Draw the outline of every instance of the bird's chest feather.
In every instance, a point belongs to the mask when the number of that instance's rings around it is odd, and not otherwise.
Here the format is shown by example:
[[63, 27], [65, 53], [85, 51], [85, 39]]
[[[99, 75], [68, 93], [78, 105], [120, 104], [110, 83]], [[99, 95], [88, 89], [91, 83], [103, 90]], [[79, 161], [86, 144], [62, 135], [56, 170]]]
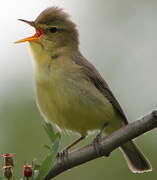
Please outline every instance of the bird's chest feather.
[[51, 58], [38, 44], [32, 43], [31, 48], [33, 54], [35, 65], [36, 87], [36, 95], [37, 103], [41, 113], [47, 121], [51, 121], [63, 130], [66, 129], [74, 131], [84, 135], [91, 130], [99, 129], [109, 120], [115, 119], [116, 115], [114, 110], [111, 104], [100, 92], [91, 82], [87, 76], [77, 67], [72, 63], [70, 59], [66, 57], [54, 60], [54, 62]]
[[[67, 129], [78, 132], [84, 135], [88, 130], [99, 129], [103, 125], [105, 116], [106, 118], [110, 114], [105, 114], [104, 109], [112, 109], [109, 102], [105, 103], [102, 99], [103, 97], [96, 88], [92, 87], [90, 83], [87, 78], [83, 76], [80, 72], [75, 71], [65, 71], [59, 70], [54, 72], [45, 74], [39, 77], [36, 80], [36, 86], [37, 102], [40, 110], [43, 115], [47, 120], [52, 121], [59, 127], [62, 129]], [[108, 113], [114, 113], [109, 110]]]

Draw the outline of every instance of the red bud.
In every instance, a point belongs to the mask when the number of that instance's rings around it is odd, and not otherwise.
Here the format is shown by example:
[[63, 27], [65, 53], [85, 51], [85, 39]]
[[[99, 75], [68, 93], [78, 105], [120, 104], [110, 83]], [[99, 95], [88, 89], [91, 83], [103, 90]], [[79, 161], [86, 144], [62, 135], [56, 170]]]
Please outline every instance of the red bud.
[[24, 165], [24, 176], [27, 177], [31, 177], [33, 172], [32, 171], [32, 166], [28, 165]]
[[5, 166], [14, 166], [14, 163], [13, 158], [14, 154], [11, 153], [8, 153], [0, 155], [4, 158], [4, 162]]

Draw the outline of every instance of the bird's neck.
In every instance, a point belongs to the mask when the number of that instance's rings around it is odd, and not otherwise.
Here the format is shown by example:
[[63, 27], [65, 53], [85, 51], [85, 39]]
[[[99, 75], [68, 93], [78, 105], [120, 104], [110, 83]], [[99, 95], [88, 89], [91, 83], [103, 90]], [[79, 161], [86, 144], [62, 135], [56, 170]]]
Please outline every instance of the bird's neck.
[[40, 69], [46, 66], [53, 66], [54, 68], [63, 67], [61, 66], [66, 66], [66, 64], [72, 63], [72, 56], [75, 54], [79, 53], [79, 52], [78, 48], [69, 47], [65, 47], [49, 50], [43, 47], [41, 44], [37, 43], [30, 43], [30, 46], [31, 52], [33, 56], [33, 61], [35, 65], [35, 69]]

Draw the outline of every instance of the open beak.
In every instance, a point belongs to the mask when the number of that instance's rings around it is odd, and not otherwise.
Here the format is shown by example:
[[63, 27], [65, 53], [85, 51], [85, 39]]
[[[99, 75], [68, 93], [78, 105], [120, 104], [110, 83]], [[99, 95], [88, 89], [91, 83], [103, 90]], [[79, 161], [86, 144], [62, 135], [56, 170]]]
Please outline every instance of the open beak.
[[39, 38], [42, 34], [41, 30], [36, 28], [35, 27], [35, 23], [33, 21], [29, 21], [21, 19], [17, 19], [19, 20], [26, 23], [35, 28], [36, 31], [34, 35], [30, 37], [25, 38], [15, 42], [16, 43], [20, 43], [28, 41], [28, 42], [33, 41], [39, 39]]

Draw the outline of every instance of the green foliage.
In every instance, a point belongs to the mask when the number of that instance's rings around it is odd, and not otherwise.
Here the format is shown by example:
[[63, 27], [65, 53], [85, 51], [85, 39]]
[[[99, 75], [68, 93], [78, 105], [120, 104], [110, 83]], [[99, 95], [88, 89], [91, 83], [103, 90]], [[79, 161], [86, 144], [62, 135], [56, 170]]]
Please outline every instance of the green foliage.
[[0, 180], [6, 180], [4, 177], [0, 176]]
[[[40, 166], [35, 166], [34, 171], [35, 171], [34, 176], [32, 179], [35, 180], [43, 180], [44, 178], [52, 167], [53, 167], [57, 153], [59, 148], [60, 138], [61, 137], [59, 133], [55, 133], [55, 132], [51, 124], [50, 123], [46, 123], [44, 126], [44, 128], [48, 135], [52, 143], [51, 147], [50, 145], [49, 151], [45, 158], [42, 162]], [[49, 147], [48, 145], [47, 147]]]
[[[43, 180], [46, 175], [47, 175], [51, 168], [53, 168], [54, 163], [58, 152], [59, 146], [60, 141], [61, 137], [60, 133], [54, 131], [53, 126], [49, 123], [45, 123], [43, 126], [49, 137], [51, 141], [51, 145], [44, 145], [48, 148], [48, 152], [46, 156], [42, 162], [40, 163], [42, 164], [36, 164], [36, 160], [33, 160], [32, 162], [32, 166], [30, 166], [32, 170], [32, 178], [29, 176], [25, 177], [27, 176], [24, 174], [25, 178], [24, 176], [21, 180], [24, 180], [28, 178], [26, 177], [30, 177], [30, 180]], [[0, 175], [0, 180], [6, 180], [6, 178], [1, 176]], [[15, 180], [14, 175], [11, 180]]]
[[60, 133], [56, 132], [58, 133], [55, 133], [54, 129], [51, 123], [45, 123], [43, 126], [52, 143], [54, 142], [57, 137], [60, 137]]

